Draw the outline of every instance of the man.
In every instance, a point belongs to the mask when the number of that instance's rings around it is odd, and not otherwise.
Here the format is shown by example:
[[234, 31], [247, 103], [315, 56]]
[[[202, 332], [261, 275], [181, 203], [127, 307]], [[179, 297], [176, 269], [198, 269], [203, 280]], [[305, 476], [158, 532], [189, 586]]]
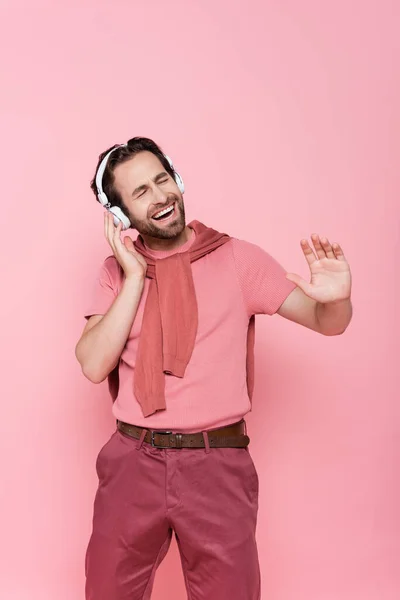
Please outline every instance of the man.
[[[100, 156], [92, 189], [105, 208], [104, 232], [113, 252], [102, 264], [91, 303], [84, 314], [88, 321], [75, 350], [85, 376], [96, 384], [108, 378], [117, 428], [100, 452], [96, 462], [99, 484], [94, 505], [93, 529], [86, 555], [86, 600], [135, 600], [150, 598], [155, 572], [165, 555], [174, 531], [180, 551], [188, 596], [192, 600], [258, 600], [260, 596], [260, 577], [255, 535], [258, 504], [258, 477], [249, 453], [244, 418], [251, 406], [253, 379], [254, 314], [276, 314], [325, 335], [343, 334], [352, 317], [350, 268], [339, 245], [313, 234], [313, 249], [306, 239], [300, 242], [311, 272], [310, 283], [294, 274], [287, 274], [279, 263], [258, 246], [220, 233], [196, 221], [186, 225], [182, 180], [157, 144], [146, 138], [133, 138], [125, 145], [113, 147]], [[140, 233], [135, 243], [128, 235], [121, 241], [121, 230], [133, 227]]]

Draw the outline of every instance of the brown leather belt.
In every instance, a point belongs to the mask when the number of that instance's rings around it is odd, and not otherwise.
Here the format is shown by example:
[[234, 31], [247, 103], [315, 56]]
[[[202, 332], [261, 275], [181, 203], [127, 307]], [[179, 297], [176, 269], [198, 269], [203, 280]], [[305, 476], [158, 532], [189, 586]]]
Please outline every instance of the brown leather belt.
[[[145, 429], [119, 421], [117, 421], [117, 428], [123, 433], [135, 439], [139, 440], [142, 436], [142, 432], [146, 431], [143, 441], [155, 448], [164, 449], [199, 448], [206, 448], [203, 432], [190, 434], [180, 433], [174, 433], [170, 431]], [[215, 448], [227, 447], [238, 448], [243, 448], [247, 447], [250, 441], [249, 437], [245, 433], [246, 428], [245, 421], [243, 420], [228, 426], [206, 431], [210, 447]]]

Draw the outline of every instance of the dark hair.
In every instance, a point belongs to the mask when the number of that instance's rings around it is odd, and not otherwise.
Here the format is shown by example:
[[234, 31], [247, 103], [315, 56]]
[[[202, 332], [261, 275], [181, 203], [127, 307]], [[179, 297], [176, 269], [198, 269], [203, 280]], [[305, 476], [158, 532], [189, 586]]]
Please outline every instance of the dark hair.
[[102, 188], [112, 206], [118, 206], [122, 211], [126, 210], [119, 192], [115, 189], [114, 184], [115, 179], [114, 174], [114, 170], [117, 165], [125, 162], [141, 152], [146, 151], [153, 153], [160, 161], [168, 174], [174, 177], [174, 171], [171, 167], [162, 150], [153, 140], [143, 137], [134, 137], [127, 141], [127, 146], [122, 146], [114, 145], [100, 154], [94, 178], [91, 182], [90, 186], [97, 199], [96, 175], [100, 164], [104, 157], [113, 148], [117, 148], [109, 157], [102, 179]]

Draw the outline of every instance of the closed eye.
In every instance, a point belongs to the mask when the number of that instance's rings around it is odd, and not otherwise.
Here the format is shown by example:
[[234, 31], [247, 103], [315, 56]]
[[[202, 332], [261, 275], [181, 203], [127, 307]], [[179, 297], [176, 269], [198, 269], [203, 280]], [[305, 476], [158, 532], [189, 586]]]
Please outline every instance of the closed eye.
[[[148, 191], [148, 187], [147, 185], [143, 185], [138, 187], [133, 191], [132, 196], [136, 199], [142, 198], [146, 193]], [[168, 173], [163, 172], [165, 173], [159, 173], [155, 179], [154, 180], [155, 184], [157, 185], [164, 184], [169, 182], [170, 178], [168, 174]]]

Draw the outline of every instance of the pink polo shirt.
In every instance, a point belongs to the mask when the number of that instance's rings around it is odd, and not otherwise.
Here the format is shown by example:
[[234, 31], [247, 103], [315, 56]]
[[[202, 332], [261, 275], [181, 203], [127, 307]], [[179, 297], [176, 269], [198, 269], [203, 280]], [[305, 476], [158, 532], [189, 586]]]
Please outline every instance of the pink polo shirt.
[[[194, 350], [183, 378], [165, 375], [165, 393], [167, 409], [145, 418], [133, 391], [133, 381], [137, 351], [144, 309], [150, 283], [146, 277], [142, 295], [131, 331], [121, 355], [119, 367], [119, 394], [113, 405], [113, 415], [119, 420], [147, 428], [189, 432], [219, 427], [240, 420], [250, 411], [251, 407], [246, 385], [246, 361], [248, 319], [254, 314], [273, 315], [296, 286], [285, 278], [286, 271], [276, 260], [261, 248], [251, 243], [233, 238], [227, 243], [191, 264], [198, 307], [198, 328]], [[124, 283], [115, 256], [108, 256], [102, 265], [85, 313], [85, 319], [95, 314], [105, 315]], [[174, 253], [187, 251], [195, 240], [195, 233], [192, 229], [192, 237], [182, 246], [170, 252], [149, 250], [155, 258], [164, 258]]]

